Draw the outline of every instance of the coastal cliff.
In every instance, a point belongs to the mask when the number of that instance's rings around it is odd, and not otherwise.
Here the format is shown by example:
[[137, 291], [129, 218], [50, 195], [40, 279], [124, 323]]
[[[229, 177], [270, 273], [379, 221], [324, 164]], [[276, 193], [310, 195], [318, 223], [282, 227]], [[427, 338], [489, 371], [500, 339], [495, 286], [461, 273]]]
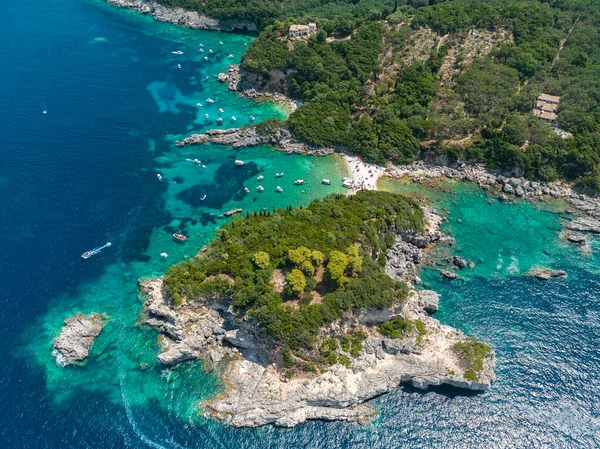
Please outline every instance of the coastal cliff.
[[118, 6], [137, 10], [142, 13], [149, 14], [158, 20], [171, 23], [193, 29], [229, 31], [229, 32], [238, 30], [243, 31], [258, 31], [256, 23], [246, 20], [240, 20], [228, 19], [226, 20], [213, 18], [202, 15], [194, 11], [188, 11], [181, 8], [176, 8], [172, 9], [164, 6], [151, 0], [107, 0], [108, 2]]
[[[406, 282], [408, 286], [406, 298], [385, 308], [354, 308], [319, 331], [320, 353], [326, 355], [323, 348], [333, 340], [342, 341], [341, 348], [335, 344], [336, 363], [316, 368], [288, 370], [280, 347], [255, 320], [256, 315], [239, 313], [226, 298], [207, 295], [174, 306], [166, 292], [164, 278], [150, 279], [139, 282], [146, 299], [145, 323], [159, 330], [162, 352], [157, 356], [161, 362], [169, 367], [188, 360], [204, 359], [206, 366], [217, 370], [225, 385], [224, 391], [202, 404], [206, 415], [225, 420], [233, 426], [259, 426], [272, 423], [281, 426], [293, 426], [310, 419], [341, 420], [365, 423], [377, 411], [365, 402], [407, 383], [421, 389], [444, 384], [468, 390], [482, 391], [489, 388], [494, 379], [495, 355], [492, 349], [457, 330], [441, 324], [428, 314], [437, 312], [439, 297], [435, 292], [414, 290], [413, 282], [418, 283], [417, 270], [425, 250], [436, 244], [452, 245], [454, 240], [439, 233], [440, 218], [431, 208], [425, 208], [427, 226], [421, 232], [398, 232], [385, 257], [385, 273], [397, 282]], [[347, 335], [360, 336], [361, 341], [348, 339]]]

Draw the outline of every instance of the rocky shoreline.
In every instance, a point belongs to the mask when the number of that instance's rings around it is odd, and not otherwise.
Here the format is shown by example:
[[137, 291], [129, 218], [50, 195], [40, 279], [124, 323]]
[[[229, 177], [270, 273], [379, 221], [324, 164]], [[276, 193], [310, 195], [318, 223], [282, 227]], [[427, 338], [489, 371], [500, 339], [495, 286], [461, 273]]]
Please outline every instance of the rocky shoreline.
[[285, 128], [281, 127], [277, 131], [261, 134], [255, 125], [243, 128], [232, 128], [223, 130], [217, 129], [210, 130], [201, 134], [192, 134], [182, 141], [177, 141], [176, 146], [183, 146], [210, 143], [229, 146], [233, 148], [240, 148], [261, 145], [273, 145], [288, 154], [301, 154], [323, 156], [333, 154], [335, 150], [331, 148], [315, 147], [293, 138], [292, 133]]
[[[348, 330], [364, 332], [367, 336], [360, 354], [353, 359], [349, 368], [337, 363], [324, 372], [298, 373], [289, 380], [285, 375], [276, 346], [260, 332], [251, 318], [240, 319], [235, 312], [217, 298], [206, 298], [193, 301], [176, 308], [170, 306], [163, 293], [163, 278], [140, 281], [141, 290], [146, 297], [145, 322], [160, 332], [159, 342], [162, 350], [158, 357], [161, 363], [172, 366], [187, 360], [203, 358], [207, 367], [217, 369], [225, 385], [224, 391], [202, 404], [206, 415], [224, 420], [234, 427], [270, 425], [293, 426], [310, 419], [341, 420], [365, 423], [377, 412], [366, 401], [393, 390], [403, 383], [422, 389], [445, 384], [469, 390], [481, 391], [490, 387], [494, 379], [495, 355], [491, 349], [482, 360], [482, 368], [475, 374], [469, 361], [454, 345], [476, 343], [458, 330], [441, 324], [429, 315], [437, 310], [439, 298], [435, 291], [415, 291], [411, 282], [419, 282], [416, 274], [425, 249], [436, 244], [454, 244], [454, 239], [442, 235], [438, 228], [442, 218], [427, 207], [428, 228], [423, 234], [398, 234], [394, 245], [387, 251], [386, 272], [395, 279], [408, 281], [411, 287], [407, 300], [387, 310], [362, 310], [342, 329], [339, 322], [322, 331], [326, 338]], [[388, 338], [379, 332], [378, 325], [397, 316], [422, 323], [422, 328], [403, 338]]]
[[288, 97], [278, 92], [266, 92], [260, 91], [250, 83], [245, 81], [239, 65], [230, 65], [227, 72], [219, 73], [218, 78], [218, 82], [226, 83], [229, 91], [238, 92], [240, 96], [260, 101], [269, 101], [273, 103], [278, 104], [292, 111], [296, 110], [297, 103]]
[[386, 170], [386, 176], [393, 179], [406, 180], [423, 184], [439, 178], [454, 179], [459, 181], [476, 183], [479, 187], [491, 194], [495, 194], [502, 201], [507, 201], [512, 197], [541, 200], [552, 199], [563, 199], [583, 214], [563, 223], [565, 228], [569, 231], [566, 235], [567, 240], [579, 244], [585, 244], [585, 238], [584, 233], [600, 234], [600, 199], [575, 192], [571, 186], [563, 182], [559, 181], [549, 183], [530, 181], [521, 177], [507, 176], [489, 169], [482, 164], [471, 164], [435, 165], [420, 161], [411, 164], [402, 166], [389, 166]]
[[91, 347], [96, 337], [100, 334], [104, 327], [108, 317], [102, 314], [93, 313], [88, 315], [78, 313], [65, 320], [65, 324], [60, 333], [55, 339], [53, 343], [54, 348], [53, 353], [59, 366], [64, 366], [73, 364], [80, 365], [87, 359]]
[[151, 0], [107, 0], [108, 2], [117, 6], [133, 9], [145, 14], [149, 14], [159, 21], [171, 23], [193, 29], [198, 29], [218, 31], [250, 31], [254, 32], [258, 31], [257, 24], [254, 22], [246, 20], [222, 19], [217, 19], [201, 15], [193, 11], [187, 11], [181, 8], [169, 8]]

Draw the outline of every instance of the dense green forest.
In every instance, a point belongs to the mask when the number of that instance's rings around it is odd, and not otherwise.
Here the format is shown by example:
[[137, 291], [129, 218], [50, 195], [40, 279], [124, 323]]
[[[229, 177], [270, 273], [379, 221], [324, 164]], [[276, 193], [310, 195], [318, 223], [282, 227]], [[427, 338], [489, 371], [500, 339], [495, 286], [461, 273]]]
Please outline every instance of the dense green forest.
[[[577, 181], [581, 187], [599, 190], [600, 183], [600, 0], [290, 0], [159, 0], [165, 4], [182, 6], [218, 17], [242, 17], [256, 21], [262, 31], [248, 49], [241, 65], [245, 72], [260, 74], [260, 87], [281, 90], [303, 103], [285, 123], [298, 137], [313, 144], [341, 147], [375, 162], [405, 163], [415, 159], [443, 154], [451, 160], [459, 159], [486, 162], [492, 167], [516, 171], [532, 179], [551, 181], [560, 178]], [[543, 92], [561, 97], [556, 127], [569, 133], [561, 136], [546, 122], [533, 116], [532, 110], [538, 95]], [[305, 41], [287, 41], [285, 37], [290, 24], [316, 22], [320, 31]], [[281, 85], [273, 85], [270, 81], [274, 74], [286, 81]]]
[[[381, 192], [362, 191], [353, 196], [335, 195], [311, 203], [307, 208], [287, 209], [249, 214], [244, 218], [234, 220], [222, 228], [203, 254], [169, 268], [165, 274], [165, 291], [176, 307], [199, 298], [216, 298], [220, 301], [230, 302], [237, 311], [255, 318], [267, 334], [284, 348], [284, 358], [299, 357], [308, 362], [336, 364], [340, 354], [332, 356], [331, 342], [315, 346], [320, 329], [355, 308], [386, 308], [405, 299], [407, 292], [407, 285], [393, 280], [384, 273], [386, 251], [394, 243], [396, 232], [423, 230], [422, 210], [414, 200], [400, 195]], [[352, 334], [338, 343], [350, 353], [360, 352], [362, 335]]]

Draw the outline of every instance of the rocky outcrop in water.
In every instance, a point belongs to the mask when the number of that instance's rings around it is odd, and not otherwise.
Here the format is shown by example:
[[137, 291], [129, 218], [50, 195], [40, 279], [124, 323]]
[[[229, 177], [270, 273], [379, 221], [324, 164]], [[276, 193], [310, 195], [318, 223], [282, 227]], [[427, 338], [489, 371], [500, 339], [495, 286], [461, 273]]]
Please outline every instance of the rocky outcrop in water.
[[567, 273], [562, 270], [555, 270], [548, 268], [534, 268], [527, 274], [541, 280], [548, 280], [552, 278], [567, 278]]
[[87, 316], [81, 313], [77, 314], [66, 319], [65, 324], [60, 333], [55, 339], [53, 343], [54, 349], [53, 354], [56, 358], [58, 365], [65, 366], [71, 364], [80, 364], [86, 360], [94, 340], [100, 333], [105, 325], [107, 317], [101, 314], [93, 313]]
[[107, 0], [108, 2], [118, 6], [136, 10], [142, 13], [151, 15], [158, 20], [171, 23], [193, 29], [229, 31], [229, 32], [238, 30], [245, 31], [258, 31], [256, 23], [248, 20], [228, 19], [227, 20], [211, 18], [200, 14], [194, 11], [187, 11], [181, 8], [169, 8], [154, 1], [150, 0]]
[[251, 126], [244, 128], [233, 128], [224, 130], [214, 129], [201, 134], [192, 134], [183, 140], [176, 143], [179, 146], [210, 143], [229, 146], [233, 148], [240, 148], [267, 144], [272, 145], [292, 155], [292, 153], [322, 156], [329, 155], [334, 152], [334, 148], [315, 147], [294, 139], [290, 131], [283, 127], [274, 132], [265, 134], [259, 133], [256, 127]]
[[[164, 365], [172, 365], [187, 360], [202, 358], [211, 367], [217, 366], [226, 387], [222, 393], [202, 404], [207, 415], [223, 419], [234, 426], [259, 426], [271, 423], [281, 426], [293, 426], [310, 419], [339, 420], [365, 422], [374, 415], [375, 409], [364, 403], [405, 383], [421, 389], [443, 384], [479, 391], [489, 388], [494, 379], [495, 354], [491, 349], [482, 361], [483, 368], [475, 374], [461, 352], [455, 348], [456, 343], [469, 344], [474, 341], [457, 330], [443, 325], [427, 314], [437, 312], [439, 297], [435, 292], [411, 290], [406, 300], [386, 310], [360, 310], [350, 322], [354, 330], [364, 332], [367, 336], [359, 355], [352, 358], [349, 367], [337, 363], [324, 372], [298, 374], [287, 380], [272, 340], [263, 336], [248, 318], [241, 319], [217, 298], [196, 299], [177, 308], [171, 307], [163, 294], [161, 278], [141, 282], [142, 291], [146, 294], [146, 323], [159, 330], [162, 350], [158, 358]], [[453, 242], [441, 235], [438, 228], [441, 218], [428, 208], [425, 213], [431, 220], [424, 233], [399, 235], [387, 258], [386, 272], [395, 279], [402, 279], [412, 283], [416, 278], [416, 268], [428, 245]], [[398, 316], [420, 325], [403, 338], [390, 338], [380, 334], [378, 325]], [[340, 325], [335, 324], [324, 332], [334, 332]]]

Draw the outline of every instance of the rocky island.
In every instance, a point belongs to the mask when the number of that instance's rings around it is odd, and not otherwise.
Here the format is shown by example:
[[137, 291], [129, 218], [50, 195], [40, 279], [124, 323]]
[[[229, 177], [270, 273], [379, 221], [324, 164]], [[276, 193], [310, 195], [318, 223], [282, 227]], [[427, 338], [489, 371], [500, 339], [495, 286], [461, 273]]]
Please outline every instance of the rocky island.
[[376, 411], [365, 402], [406, 383], [422, 389], [443, 384], [476, 391], [488, 389], [494, 379], [495, 354], [491, 348], [430, 317], [438, 309], [438, 295], [433, 291], [415, 289], [418, 267], [427, 248], [437, 244], [452, 245], [454, 240], [439, 233], [441, 218], [431, 208], [421, 208], [415, 200], [396, 194], [364, 191], [350, 197], [335, 194], [306, 208], [252, 214], [236, 219], [221, 229], [206, 251], [169, 269], [162, 278], [140, 281], [145, 300], [145, 323], [159, 330], [160, 362], [167, 366], [201, 358], [207, 367], [216, 369], [224, 383], [224, 391], [203, 403], [204, 414], [225, 420], [233, 426], [258, 426], [268, 424], [292, 426], [310, 419], [340, 420], [366, 422]]
[[54, 349], [53, 354], [56, 358], [58, 364], [62, 366], [73, 364], [80, 364], [86, 360], [90, 349], [96, 337], [100, 334], [106, 323], [107, 316], [102, 314], [92, 313], [87, 316], [80, 312], [64, 320], [65, 324], [60, 333], [53, 342]]

